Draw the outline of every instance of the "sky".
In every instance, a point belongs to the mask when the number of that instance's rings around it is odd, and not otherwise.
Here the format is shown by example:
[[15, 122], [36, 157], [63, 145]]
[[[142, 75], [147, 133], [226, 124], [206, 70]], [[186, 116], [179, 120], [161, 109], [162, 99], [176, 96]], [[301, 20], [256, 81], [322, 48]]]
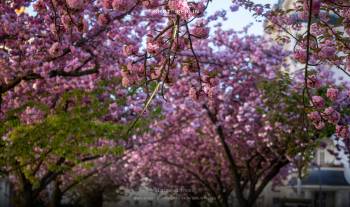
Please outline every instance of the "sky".
[[[241, 8], [236, 12], [231, 12], [229, 9], [230, 6], [232, 1], [228, 0], [217, 0], [210, 4], [208, 8], [208, 14], [212, 14], [216, 12], [215, 11], [224, 9], [228, 11], [227, 14], [228, 20], [225, 22], [223, 22], [223, 28], [225, 29], [232, 28], [238, 31], [241, 30], [250, 23], [253, 23], [253, 25], [248, 31], [249, 35], [250, 34], [262, 35], [264, 31], [263, 30], [263, 23], [261, 22], [257, 22], [249, 11], [244, 9], [245, 8]], [[271, 4], [271, 6], [277, 3], [279, 1], [277, 0], [253, 0], [254, 3], [265, 4]]]
[[[227, 16], [228, 20], [224, 22], [222, 22], [223, 26], [223, 29], [228, 29], [232, 28], [238, 31], [242, 30], [243, 28], [251, 23], [253, 23], [253, 24], [248, 31], [249, 35], [250, 34], [262, 35], [264, 31], [263, 30], [263, 23], [261, 22], [257, 22], [249, 11], [242, 8], [235, 12], [231, 12], [229, 8], [231, 4], [232, 0], [218, 0], [211, 3], [210, 3], [207, 11], [209, 15], [214, 14], [216, 11], [224, 9], [227, 11]], [[277, 0], [251, 0], [255, 3], [262, 4], [271, 4], [271, 6], [277, 3], [279, 1]], [[31, 7], [29, 8], [28, 8], [27, 12], [32, 13], [34, 13], [33, 8]]]

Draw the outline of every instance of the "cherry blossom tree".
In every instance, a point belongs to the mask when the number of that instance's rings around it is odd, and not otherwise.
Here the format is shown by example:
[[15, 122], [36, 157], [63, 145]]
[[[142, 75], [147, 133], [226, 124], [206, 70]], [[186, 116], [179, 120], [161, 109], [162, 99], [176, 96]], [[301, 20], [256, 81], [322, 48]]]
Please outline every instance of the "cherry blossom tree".
[[[4, 153], [4, 173], [17, 169], [19, 176], [26, 180], [15, 179], [23, 184], [20, 188], [29, 186], [29, 190], [22, 189], [23, 193], [29, 193], [29, 196], [23, 196], [24, 205], [30, 206], [43, 188], [62, 172], [62, 168], [67, 168], [66, 161], [67, 150], [74, 145], [65, 139], [72, 137], [80, 137], [76, 144], [86, 145], [105, 133], [104, 127], [116, 131], [120, 128], [109, 128], [107, 123], [93, 127], [95, 123], [89, 121], [92, 117], [81, 114], [71, 117], [71, 111], [63, 111], [72, 107], [69, 101], [61, 106], [60, 104], [67, 91], [79, 90], [81, 94], [94, 90], [101, 81], [114, 81], [121, 77], [121, 84], [108, 84], [105, 89], [104, 98], [113, 97], [130, 105], [123, 108], [110, 101], [110, 106], [103, 106], [104, 109], [109, 109], [110, 113], [104, 117], [104, 121], [118, 121], [124, 124], [142, 110], [142, 105], [147, 95], [139, 95], [134, 101], [124, 97], [133, 89], [127, 88], [132, 85], [143, 86], [147, 92], [152, 89], [151, 74], [158, 83], [157, 90], [161, 81], [165, 82], [165, 72], [157, 79], [154, 70], [147, 62], [160, 63], [163, 72], [170, 63], [167, 59], [171, 50], [180, 48], [174, 40], [178, 36], [180, 27], [192, 31], [202, 38], [206, 37], [208, 29], [187, 26], [186, 21], [191, 21], [201, 15], [205, 8], [204, 3], [169, 2], [155, 1], [126, 1], [122, 0], [108, 1], [55, 0], [49, 1], [37, 1], [5, 1], [0, 4], [1, 17], [0, 40], [1, 72], [0, 89], [0, 118], [2, 122], [1, 131], [1, 146], [9, 153]], [[34, 161], [39, 167], [33, 167], [33, 163], [23, 166], [17, 163], [7, 162], [11, 155], [22, 158], [17, 162]], [[172, 12], [168, 17], [152, 9], [167, 9]], [[73, 163], [81, 158], [77, 149], [77, 154], [70, 154]], [[38, 130], [44, 134], [46, 129], [53, 129], [47, 136], [39, 137]], [[154, 39], [149, 32], [163, 29]], [[142, 49], [141, 43], [147, 36], [147, 49]], [[50, 142], [54, 142], [58, 148], [50, 150]], [[24, 11], [30, 7], [35, 11], [28, 13]], [[172, 38], [171, 45], [166, 39], [167, 35]], [[60, 150], [62, 144], [69, 148]], [[48, 158], [53, 150], [54, 158]], [[20, 169], [11, 168], [19, 165]], [[23, 147], [23, 151], [15, 151]], [[181, 11], [181, 16], [175, 13]], [[73, 122], [79, 125], [69, 125]], [[48, 180], [46, 175], [50, 175]]]
[[[342, 148], [349, 156], [349, 114], [346, 109], [349, 103], [348, 94], [349, 88], [349, 84], [342, 80], [349, 80], [349, 50], [348, 39], [349, 31], [348, 27], [349, 15], [349, 6], [346, 2], [319, 0], [301, 0], [294, 2], [288, 10], [280, 8], [261, 14], [267, 17], [269, 21], [267, 29], [268, 33], [275, 33], [280, 42], [291, 45], [293, 49], [293, 55], [292, 59], [297, 62], [304, 74], [304, 89], [303, 94], [310, 102], [305, 102], [305, 110], [309, 112], [309, 118], [314, 124], [317, 129], [322, 130], [328, 125], [332, 125], [340, 144], [335, 144], [338, 149]], [[331, 72], [335, 73], [341, 78], [335, 82], [329, 82], [323, 81], [318, 71], [319, 66]], [[244, 1], [240, 1], [241, 5], [245, 5], [250, 8], [256, 7], [252, 2]]]
[[[205, 11], [210, 3], [215, 4], [221, 2], [206, 0], [191, 1], [183, 0], [48, 0], [8, 0], [0, 2], [0, 123], [1, 173], [12, 177], [24, 206], [31, 206], [33, 201], [47, 193], [47, 186], [54, 183], [55, 189], [64, 192], [74, 186], [80, 175], [84, 177], [108, 164], [107, 172], [111, 166], [108, 160], [120, 159], [114, 152], [126, 147], [131, 163], [124, 170], [133, 172], [134, 182], [125, 184], [137, 185], [143, 172], [151, 179], [151, 185], [161, 187], [169, 184], [196, 189], [205, 189], [192, 192], [199, 195], [211, 194], [220, 205], [227, 205], [227, 196], [234, 190], [241, 206], [251, 206], [269, 181], [285, 166], [296, 159], [302, 163], [308, 161], [309, 155], [317, 144], [316, 137], [335, 133], [345, 145], [336, 147], [349, 151], [349, 88], [346, 82], [332, 80], [326, 70], [331, 66], [348, 75], [349, 59], [348, 37], [349, 7], [346, 3], [329, 0], [297, 0], [291, 10], [272, 9], [270, 5], [256, 4], [248, 0], [234, 0], [230, 10], [234, 12], [243, 7], [253, 12], [255, 16], [268, 18], [267, 32], [273, 33], [280, 44], [296, 43], [292, 53], [285, 53], [280, 46], [270, 45], [272, 41], [232, 31], [223, 31], [219, 24], [209, 27], [211, 23], [225, 18], [225, 10], [209, 16]], [[155, 122], [150, 133], [138, 139], [132, 136], [134, 129], [147, 124], [138, 121], [145, 115], [151, 116], [159, 102], [163, 102], [164, 120]], [[303, 66], [302, 73], [288, 75], [280, 71], [289, 67], [284, 60], [289, 55]], [[95, 167], [88, 173], [85, 167], [85, 159]], [[158, 165], [158, 171], [147, 163], [145, 157]], [[125, 142], [110, 139], [125, 136]], [[187, 153], [188, 157], [183, 157], [179, 152]], [[177, 182], [174, 177], [183, 177]], [[68, 179], [71, 183], [61, 183]]]
[[[123, 89], [113, 93], [111, 89], [115, 89], [113, 82], [104, 82], [92, 92], [85, 92], [81, 90], [74, 90], [63, 94], [54, 108], [50, 108], [46, 105], [32, 102], [10, 112], [2, 123], [0, 131], [3, 137], [1, 159], [2, 173], [9, 177], [14, 186], [16, 205], [21, 206], [31, 206], [40, 203], [52, 206], [59, 206], [63, 197], [77, 186], [82, 186], [86, 179], [104, 174], [104, 178], [112, 179], [117, 187], [125, 180], [126, 173], [120, 173], [114, 180], [111, 175], [115, 176], [115, 172], [122, 156], [123, 151], [133, 147], [128, 138], [145, 130], [148, 124], [147, 120], [159, 114], [159, 109], [151, 110], [147, 117], [139, 120], [138, 124], [133, 126], [133, 131], [129, 132], [132, 122], [138, 114], [134, 109], [141, 106], [146, 95], [142, 92], [138, 93], [131, 89], [129, 91]], [[112, 186], [108, 182], [102, 179], [99, 185]], [[36, 110], [41, 110], [41, 116], [37, 116]], [[117, 98], [122, 91], [126, 96]], [[34, 113], [27, 112], [34, 109]], [[121, 87], [120, 81], [116, 82]]]
[[[190, 26], [186, 23], [194, 20], [202, 15], [206, 6], [205, 2], [193, 3], [187, 3], [187, 1], [162, 1], [154, 0], [150, 1], [132, 0], [134, 1], [114, 0], [89, 1], [81, 0], [74, 0], [26, 1], [6, 1], [0, 4], [2, 23], [0, 30], [1, 56], [1, 116], [12, 107], [18, 107], [23, 100], [30, 99], [29, 94], [48, 103], [54, 104], [56, 96], [65, 91], [74, 88], [92, 89], [97, 81], [107, 77], [111, 78], [119, 75], [123, 76], [123, 85], [127, 87], [131, 84], [144, 85], [155, 79], [163, 83], [166, 79], [175, 78], [169, 70], [170, 60], [174, 60], [175, 55], [170, 53], [183, 49], [185, 38], [180, 36], [180, 32], [189, 31], [199, 38], [206, 38], [210, 29], [201, 27], [201, 23]], [[27, 8], [32, 6], [35, 12], [29, 13], [23, 12], [23, 8]], [[142, 43], [146, 39], [147, 45], [146, 49]], [[52, 96], [41, 97], [47, 93]]]
[[[109, 155], [107, 154], [121, 153], [122, 149], [105, 140], [121, 132], [122, 125], [113, 124], [108, 122], [98, 122], [97, 118], [102, 115], [105, 106], [96, 105], [97, 101], [80, 91], [78, 97], [74, 96], [64, 96], [69, 98], [63, 98], [63, 100], [58, 102], [58, 106], [55, 113], [42, 113], [42, 117], [37, 117], [36, 111], [38, 107], [25, 107], [26, 116], [19, 110], [13, 113], [11, 118], [7, 119], [2, 128], [4, 143], [1, 159], [3, 170], [10, 178], [15, 185], [15, 194], [16, 203], [21, 206], [30, 206], [35, 205], [36, 200], [41, 196], [40, 193], [46, 190], [47, 186], [58, 177], [77, 165], [99, 158], [102, 154]], [[31, 124], [20, 124], [21, 118]], [[101, 110], [92, 109], [99, 106]], [[29, 112], [34, 109], [34, 113]], [[43, 108], [39, 108], [44, 112]]]
[[[169, 92], [164, 95], [168, 101], [163, 104], [164, 119], [157, 121], [153, 124], [153, 130], [139, 140], [140, 144], [146, 141], [154, 140], [154, 144], [138, 148], [130, 154], [129, 165], [135, 167], [132, 182], [140, 183], [142, 179], [147, 178], [150, 187], [158, 189], [167, 189], [171, 192], [181, 189], [188, 189], [178, 193], [190, 193], [197, 196], [212, 196], [218, 206], [229, 206], [228, 201], [229, 195], [234, 192], [240, 206], [253, 206], [256, 200], [265, 187], [285, 167], [291, 163], [306, 166], [314, 150], [318, 145], [318, 132], [311, 127], [300, 123], [307, 122], [307, 115], [304, 109], [302, 92], [301, 87], [303, 82], [298, 79], [292, 80], [287, 73], [279, 70], [283, 66], [288, 67], [285, 61], [286, 54], [281, 47], [269, 44], [268, 40], [252, 36], [240, 38], [238, 34], [232, 31], [225, 31], [218, 29], [216, 35], [206, 41], [201, 42], [200, 46], [204, 52], [196, 57], [202, 69], [202, 75], [200, 81], [195, 75], [189, 76], [184, 76], [169, 88]], [[188, 65], [184, 65], [182, 70], [188, 70]], [[221, 47], [217, 52], [214, 47]], [[201, 82], [203, 89], [199, 88]]]

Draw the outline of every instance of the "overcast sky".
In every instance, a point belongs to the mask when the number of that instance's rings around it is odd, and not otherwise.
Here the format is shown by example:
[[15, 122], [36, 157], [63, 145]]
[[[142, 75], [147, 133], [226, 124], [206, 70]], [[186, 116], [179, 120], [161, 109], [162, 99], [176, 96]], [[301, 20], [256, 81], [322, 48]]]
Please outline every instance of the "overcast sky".
[[[231, 4], [232, 0], [217, 0], [210, 3], [208, 10], [208, 14], [212, 14], [217, 11], [220, 10], [224, 9], [228, 11], [227, 14], [228, 20], [224, 22], [222, 22], [223, 24], [223, 28], [226, 29], [232, 28], [238, 31], [243, 29], [246, 26], [251, 23], [253, 23], [253, 26], [249, 29], [249, 33], [252, 34], [262, 35], [263, 33], [263, 27], [262, 22], [257, 22], [254, 18], [250, 12], [242, 8], [240, 9], [236, 12], [231, 12], [229, 8]], [[261, 4], [269, 4], [273, 5], [277, 3], [279, 1], [277, 0], [253, 0], [253, 2]], [[30, 13], [33, 13], [33, 8], [31, 7], [26, 10]]]

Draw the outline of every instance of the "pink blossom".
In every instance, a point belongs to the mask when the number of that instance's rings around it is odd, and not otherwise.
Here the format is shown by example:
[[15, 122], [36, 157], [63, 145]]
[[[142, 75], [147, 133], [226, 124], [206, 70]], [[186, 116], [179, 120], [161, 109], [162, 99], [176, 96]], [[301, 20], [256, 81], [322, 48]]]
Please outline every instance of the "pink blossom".
[[343, 9], [341, 13], [343, 16], [344, 17], [347, 19], [349, 19], [350, 17], [350, 9], [347, 7]]
[[336, 132], [337, 136], [344, 138], [348, 138], [349, 136], [349, 130], [348, 126], [338, 125], [336, 125]]
[[327, 90], [327, 94], [326, 94], [328, 98], [332, 101], [335, 101], [337, 99], [339, 92], [339, 90], [335, 88], [330, 88]]
[[301, 63], [306, 63], [306, 51], [304, 50], [296, 50], [294, 53], [294, 58]]
[[256, 8], [254, 9], [257, 15], [261, 15], [264, 11], [264, 8], [261, 6], [256, 6], [258, 7], [254, 7]]
[[185, 19], [189, 19], [192, 15], [192, 13], [188, 4], [187, 0], [170, 0], [168, 3], [168, 5], [169, 9], [175, 13], [175, 14], [179, 15], [183, 18]]
[[102, 6], [106, 9], [112, 9], [113, 8], [112, 5], [113, 0], [102, 0]]
[[26, 107], [25, 111], [22, 113], [20, 117], [22, 122], [26, 124], [31, 124], [40, 122], [44, 117], [44, 113], [40, 110], [36, 108], [28, 107]]
[[313, 88], [319, 88], [321, 86], [321, 82], [320, 81], [316, 76], [317, 75], [310, 75], [308, 78], [307, 83], [308, 87]]
[[146, 7], [147, 9], [156, 8], [157, 7], [159, 2], [155, 0], [148, 0], [146, 1], [142, 1], [142, 5]]
[[136, 46], [132, 45], [125, 45], [123, 48], [123, 52], [125, 56], [129, 56], [137, 53], [138, 48]]
[[323, 121], [319, 121], [321, 122], [314, 123], [315, 128], [319, 130], [323, 129], [325, 127], [325, 123]]
[[147, 50], [149, 54], [153, 54], [153, 55], [157, 53], [159, 51], [160, 47], [160, 46], [159, 42], [152, 40], [154, 39], [150, 36], [148, 37], [147, 38]]
[[130, 86], [130, 79], [128, 77], [124, 76], [122, 79], [122, 86], [126, 87]]
[[346, 59], [346, 64], [345, 62], [346, 70], [349, 71], [350, 71], [350, 55], [348, 55]]
[[321, 121], [321, 117], [319, 113], [320, 112], [314, 112], [316, 111], [309, 113], [308, 116], [309, 119], [314, 122], [320, 122]]
[[322, 118], [319, 112], [313, 111], [315, 112], [312, 112], [308, 114], [308, 118], [312, 121], [316, 129], [321, 129], [325, 127], [325, 123], [322, 120]]
[[197, 92], [195, 88], [191, 87], [189, 91], [189, 95], [193, 100], [197, 100], [198, 99]]
[[84, 5], [84, 0], [66, 0], [68, 6], [73, 9], [82, 9]]
[[334, 108], [330, 107], [329, 107], [325, 109], [324, 113], [325, 117], [329, 122], [334, 124], [338, 123], [340, 119], [340, 115], [339, 112], [337, 112]]
[[198, 38], [203, 39], [207, 38], [209, 35], [209, 30], [211, 30], [207, 27], [203, 27], [197, 26], [198, 27], [194, 27], [191, 32], [192, 34], [193, 35]]
[[53, 56], [58, 56], [61, 52], [61, 48], [60, 43], [56, 42], [50, 47], [49, 52], [49, 54]]
[[[185, 64], [182, 66], [182, 70], [184, 74], [188, 74], [190, 71], [190, 65], [189, 64]], [[350, 92], [349, 93], [350, 95]]]
[[120, 11], [124, 11], [130, 8], [130, 7], [132, 0], [113, 0], [112, 5], [113, 9]]
[[70, 30], [72, 26], [72, 22], [70, 17], [68, 16], [70, 15], [62, 15], [61, 17], [61, 21], [63, 25], [66, 30]]
[[324, 99], [320, 96], [313, 96], [312, 99], [312, 103], [315, 104], [315, 107], [320, 108], [324, 107], [325, 103], [324, 104]]
[[192, 12], [196, 17], [200, 17], [204, 15], [204, 13], [206, 6], [205, 7], [204, 3], [200, 2], [199, 3], [195, 3], [191, 4], [190, 9], [191, 7]]
[[44, 12], [46, 10], [46, 6], [44, 2], [42, 1], [44, 0], [40, 0], [36, 2], [33, 6], [34, 10], [37, 12]]
[[334, 57], [336, 53], [336, 48], [333, 46], [323, 46], [325, 47], [321, 47], [321, 49], [318, 55], [322, 58], [326, 58], [325, 59]]
[[198, 21], [195, 26], [191, 31], [191, 34], [200, 39], [204, 39], [208, 37], [209, 35], [209, 31], [210, 31], [209, 27], [206, 26], [206, 22], [204, 21]]
[[98, 23], [103, 26], [104, 25], [106, 25], [109, 21], [109, 16], [106, 14], [100, 14], [98, 17]]

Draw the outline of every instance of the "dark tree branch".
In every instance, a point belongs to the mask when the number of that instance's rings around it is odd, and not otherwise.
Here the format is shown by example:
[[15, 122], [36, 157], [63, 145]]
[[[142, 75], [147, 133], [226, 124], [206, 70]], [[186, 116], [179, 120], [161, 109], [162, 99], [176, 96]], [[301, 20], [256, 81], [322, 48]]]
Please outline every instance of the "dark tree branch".
[[16, 36], [5, 34], [4, 35], [0, 35], [0, 42], [4, 41], [8, 39], [15, 39], [16, 37]]
[[101, 168], [97, 168], [88, 173], [81, 178], [76, 180], [69, 185], [67, 186], [61, 191], [62, 195], [63, 195], [71, 189], [79, 184], [83, 181], [98, 173], [99, 171], [100, 170], [105, 168], [111, 165], [113, 163], [108, 163], [106, 164], [102, 167]]
[[206, 110], [209, 117], [211, 121], [215, 127], [216, 133], [218, 134], [220, 141], [224, 148], [225, 154], [228, 160], [233, 176], [234, 180], [235, 192], [239, 202], [245, 206], [247, 206], [248, 203], [243, 194], [243, 190], [241, 184], [241, 176], [238, 170], [236, 163], [229, 147], [225, 140], [225, 137], [224, 132], [222, 128], [218, 123], [218, 121], [216, 115], [211, 112], [207, 105], [204, 104], [203, 106]]
[[257, 187], [254, 194], [252, 194], [248, 200], [248, 202], [252, 205], [254, 204], [258, 197], [262, 192], [268, 183], [279, 173], [280, 169], [287, 165], [289, 162], [289, 160], [283, 158], [273, 164], [268, 172], [261, 182]]
[[92, 59], [90, 58], [85, 61], [78, 67], [75, 70], [67, 72], [61, 69], [57, 70], [56, 70], [49, 72], [49, 76], [50, 78], [58, 76], [67, 77], [77, 77], [94, 74], [98, 73], [98, 71], [100, 66], [97, 61], [95, 61], [95, 65], [93, 68], [81, 71], [81, 67], [82, 68]]

